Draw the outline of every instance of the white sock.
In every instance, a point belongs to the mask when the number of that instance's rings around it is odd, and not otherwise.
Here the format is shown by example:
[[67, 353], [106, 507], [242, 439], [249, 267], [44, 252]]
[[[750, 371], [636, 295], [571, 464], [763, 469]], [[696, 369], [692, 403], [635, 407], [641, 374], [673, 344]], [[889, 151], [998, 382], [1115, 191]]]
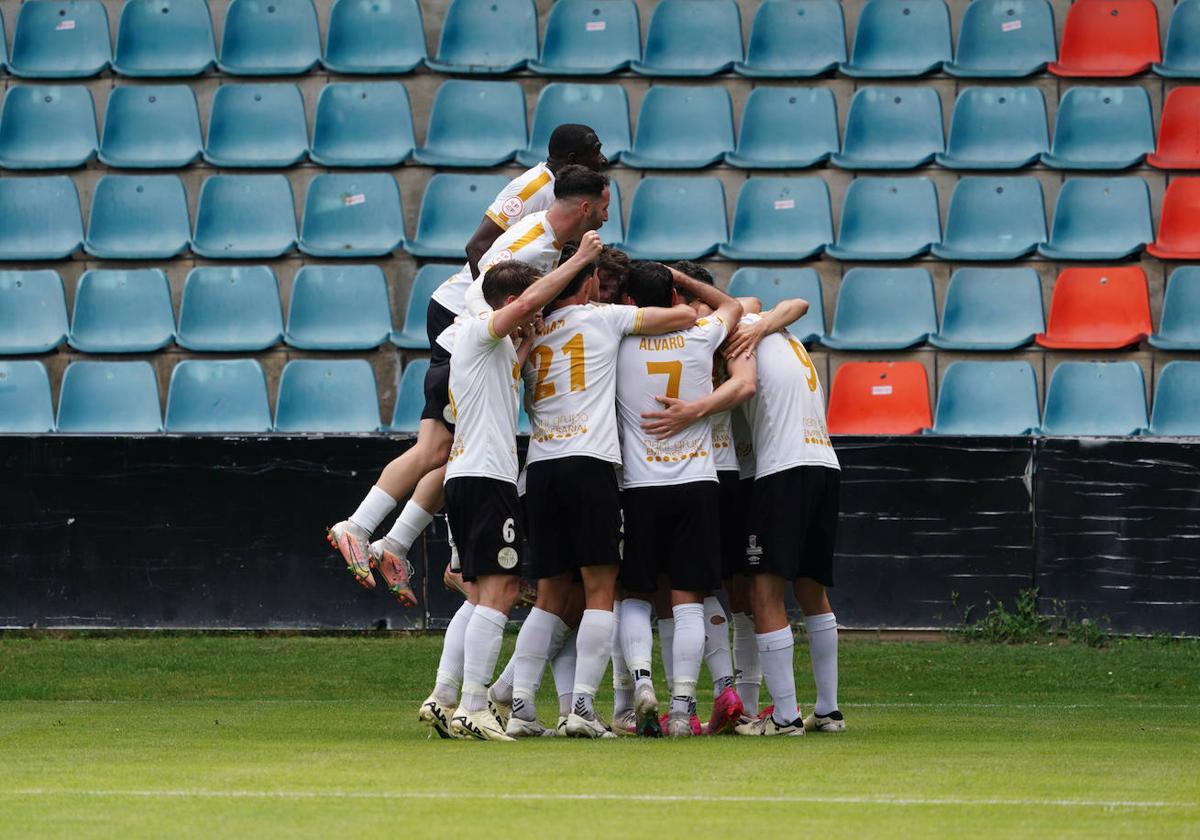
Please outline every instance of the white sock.
[[634, 683], [626, 663], [620, 638], [620, 621], [622, 601], [614, 601], [612, 644], [611, 658], [613, 671], [613, 687], [614, 693], [613, 714], [614, 718], [619, 713], [633, 707], [633, 689]]
[[674, 668], [674, 661], [673, 648], [675, 627], [673, 618], [664, 619], [660, 617], [657, 622], [663, 665], [668, 686], [673, 686]]
[[753, 617], [743, 613], [734, 613], [732, 617], [734, 661], [736, 668], [736, 677], [735, 688], [744, 706], [746, 714], [753, 716], [758, 713], [760, 687], [762, 676], [759, 660]]
[[622, 601], [620, 625], [621, 644], [628, 668], [638, 685], [651, 682], [651, 660], [653, 641], [650, 620], [652, 606], [648, 601], [637, 599], [627, 598]]
[[837, 693], [838, 675], [838, 636], [836, 619], [833, 613], [826, 613], [804, 618], [809, 640], [811, 661], [817, 692], [814, 714], [825, 715], [838, 709]]
[[355, 512], [348, 519], [371, 534], [377, 529], [380, 523], [395, 507], [398, 502], [377, 486], [373, 486]]
[[525, 720], [536, 720], [536, 695], [549, 653], [550, 647], [558, 626], [566, 627], [556, 615], [534, 606], [523, 624], [517, 637], [515, 650], [511, 662], [513, 666], [513, 715]]
[[791, 628], [787, 626], [776, 631], [757, 635], [757, 647], [763, 672], [774, 703], [773, 717], [777, 723], [786, 724], [793, 722], [798, 717], [793, 665], [794, 640]]
[[703, 599], [705, 638], [703, 655], [713, 681], [713, 690], [714, 698], [720, 695], [725, 689], [734, 686], [733, 666], [730, 648], [729, 629], [724, 609], [716, 597], [711, 596]]
[[704, 606], [700, 604], [681, 604], [673, 607], [673, 669], [671, 710], [673, 714], [691, 714], [705, 646]]
[[565, 716], [570, 714], [574, 691], [576, 664], [576, 631], [572, 630], [566, 636], [563, 642], [562, 647], [551, 663], [554, 680], [559, 700], [559, 716]]
[[510, 657], [504, 669], [492, 684], [490, 688], [490, 694], [499, 702], [511, 704], [513, 692], [513, 675], [515, 670], [514, 657]]
[[416, 503], [410, 499], [406, 504], [386, 536], [401, 545], [406, 553], [423, 531], [433, 520], [433, 515], [423, 509]]
[[486, 684], [491, 681], [500, 649], [507, 619], [504, 613], [489, 607], [477, 605], [472, 615], [466, 631], [465, 643], [462, 700], [461, 708], [468, 713], [477, 712], [486, 708]]
[[465, 634], [475, 606], [469, 602], [464, 602], [452, 618], [445, 633], [441, 657], [438, 668], [434, 695], [442, 704], [456, 704], [463, 677]]
[[607, 610], [585, 609], [577, 634], [576, 643], [577, 657], [573, 690], [574, 695], [573, 712], [590, 720], [595, 717], [593, 706], [599, 683], [607, 668], [612, 651], [613, 613]]

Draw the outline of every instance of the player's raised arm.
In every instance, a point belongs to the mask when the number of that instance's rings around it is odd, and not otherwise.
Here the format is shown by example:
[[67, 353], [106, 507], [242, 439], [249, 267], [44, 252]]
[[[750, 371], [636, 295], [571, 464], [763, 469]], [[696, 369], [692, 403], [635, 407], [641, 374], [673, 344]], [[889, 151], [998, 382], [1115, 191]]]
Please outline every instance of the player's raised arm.
[[727, 362], [728, 379], [706, 396], [691, 402], [665, 396], [656, 396], [656, 400], [664, 406], [663, 410], [643, 413], [642, 429], [661, 440], [678, 434], [701, 419], [731, 409], [752, 398], [756, 392], [756, 363], [753, 356], [739, 356]]
[[692, 307], [686, 304], [681, 303], [671, 307], [643, 307], [638, 310], [638, 318], [633, 334], [640, 335], [659, 335], [686, 329], [694, 325], [697, 319], [697, 313]]
[[740, 302], [714, 286], [698, 281], [669, 266], [675, 286], [690, 297], [695, 298], [707, 305], [726, 326], [731, 335], [744, 312]]
[[522, 294], [495, 311], [491, 321], [491, 330], [495, 337], [507, 336], [520, 326], [528, 322], [540, 312], [545, 305], [552, 301], [574, 276], [586, 265], [596, 259], [602, 246], [596, 231], [589, 231], [583, 235], [579, 248], [571, 258], [527, 287]]
[[741, 323], [738, 333], [729, 340], [724, 350], [726, 358], [752, 354], [765, 336], [787, 328], [806, 314], [809, 308], [808, 301], [797, 298], [782, 301], [751, 323]]

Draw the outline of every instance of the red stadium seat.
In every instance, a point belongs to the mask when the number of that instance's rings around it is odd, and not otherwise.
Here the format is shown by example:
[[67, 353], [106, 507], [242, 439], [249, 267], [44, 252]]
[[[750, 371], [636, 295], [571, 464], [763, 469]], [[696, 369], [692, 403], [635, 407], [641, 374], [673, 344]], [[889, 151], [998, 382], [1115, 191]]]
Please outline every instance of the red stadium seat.
[[1036, 335], [1037, 344], [1052, 349], [1116, 349], [1138, 343], [1152, 332], [1147, 282], [1145, 274], [1139, 266], [1094, 268], [1069, 268], [1060, 274], [1054, 288], [1046, 333]]
[[827, 421], [829, 434], [886, 435], [900, 435], [917, 434], [932, 425], [928, 380], [924, 366], [917, 362], [846, 362], [839, 368], [834, 378], [830, 396]]
[[1161, 52], [1157, 11], [1153, 0], [1079, 0], [1070, 6], [1067, 16], [1058, 61], [1050, 63], [1047, 69], [1054, 75], [1065, 77], [1127, 77], [1147, 72], [1152, 64], [1161, 60]]
[[1156, 151], [1147, 156], [1146, 161], [1151, 166], [1162, 169], [1200, 169], [1200, 87], [1178, 87], [1168, 93], [1163, 106]]
[[1162, 208], [1160, 225], [1156, 241], [1147, 246], [1147, 252], [1161, 259], [1200, 259], [1200, 177], [1182, 177], [1172, 179], [1167, 188]]

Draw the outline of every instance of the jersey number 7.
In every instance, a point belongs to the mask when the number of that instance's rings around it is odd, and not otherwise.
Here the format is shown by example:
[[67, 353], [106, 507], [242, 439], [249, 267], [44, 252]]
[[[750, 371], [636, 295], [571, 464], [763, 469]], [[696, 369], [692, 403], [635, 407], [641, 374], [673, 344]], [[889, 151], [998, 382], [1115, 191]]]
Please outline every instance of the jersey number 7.
[[665, 397], [678, 399], [683, 366], [682, 361], [676, 360], [674, 361], [658, 361], [646, 363], [647, 375], [664, 375], [668, 376]]

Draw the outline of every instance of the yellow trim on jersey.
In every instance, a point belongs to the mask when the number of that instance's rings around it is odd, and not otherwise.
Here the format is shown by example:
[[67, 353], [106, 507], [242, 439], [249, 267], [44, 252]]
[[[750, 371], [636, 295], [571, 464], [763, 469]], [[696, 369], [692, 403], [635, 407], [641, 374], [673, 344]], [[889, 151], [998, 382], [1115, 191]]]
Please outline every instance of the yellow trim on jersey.
[[503, 230], [507, 230], [510, 225], [510, 221], [508, 217], [501, 214], [494, 213], [492, 210], [488, 209], [485, 213], [485, 217], [491, 220]]
[[503, 337], [495, 332], [494, 327], [495, 312], [488, 319], [488, 332], [492, 339], [499, 340]]
[[529, 199], [551, 180], [551, 176], [549, 172], [544, 170], [539, 176], [531, 180], [521, 191], [518, 196], [523, 202]]
[[522, 236], [506, 247], [511, 254], [515, 255], [518, 251], [532, 243], [545, 234], [545, 227], [540, 223], [533, 226]]
[[635, 334], [640, 334], [642, 328], [644, 313], [644, 308], [638, 308], [636, 312], [634, 324], [632, 332]]

